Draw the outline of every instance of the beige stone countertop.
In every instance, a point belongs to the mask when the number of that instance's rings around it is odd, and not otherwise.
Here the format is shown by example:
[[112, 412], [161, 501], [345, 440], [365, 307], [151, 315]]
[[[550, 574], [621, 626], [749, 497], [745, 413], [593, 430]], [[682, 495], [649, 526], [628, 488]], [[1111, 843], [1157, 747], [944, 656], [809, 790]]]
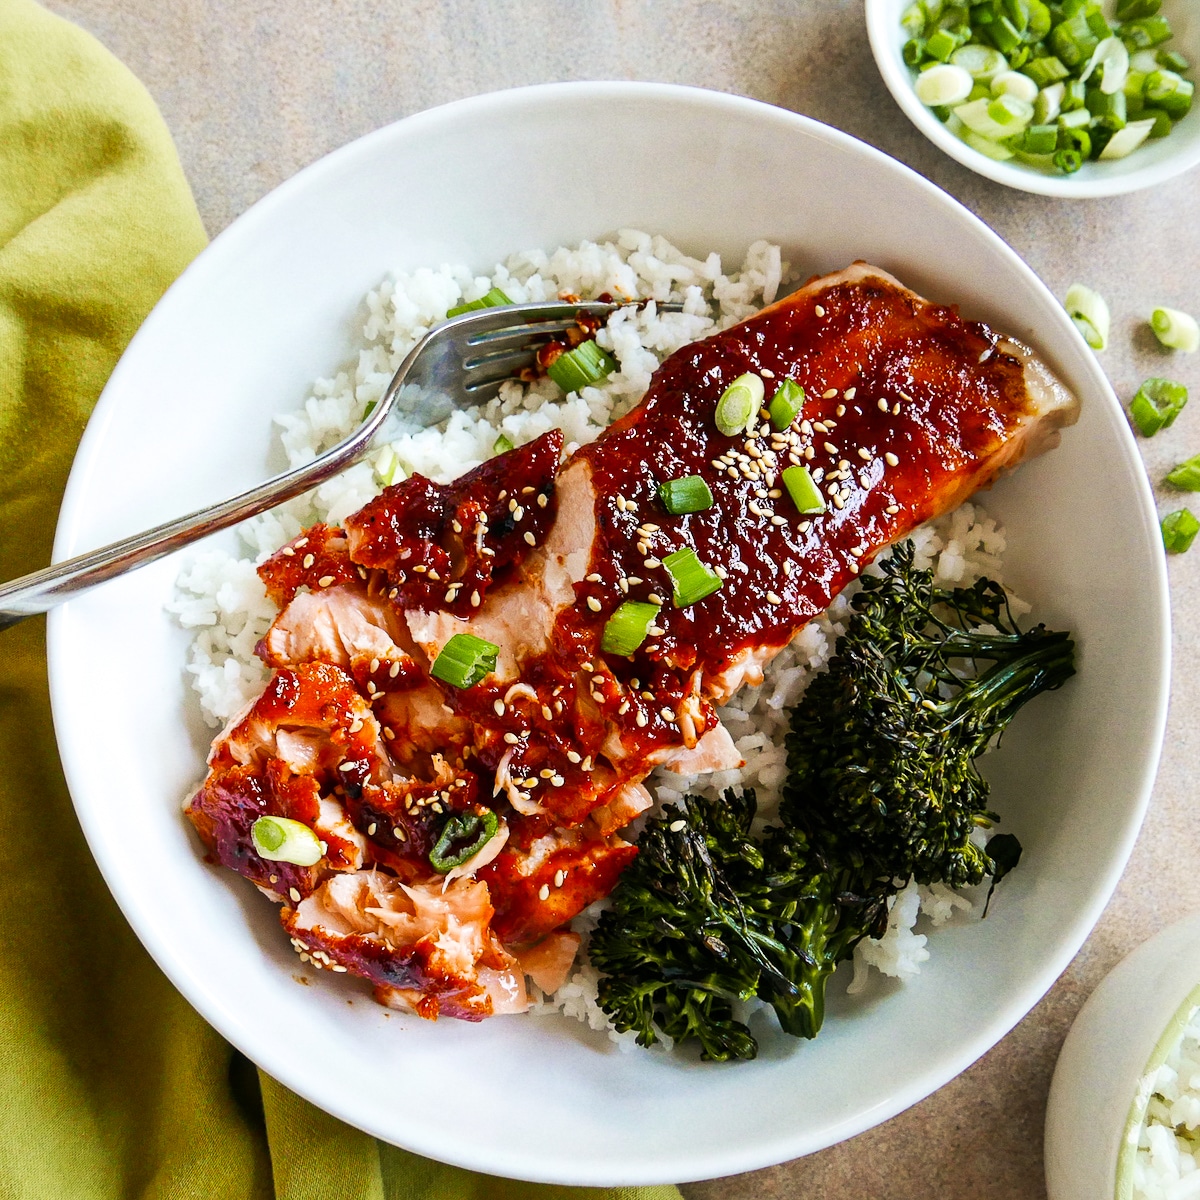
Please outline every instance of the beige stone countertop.
[[[677, 82], [745, 94], [827, 122], [873, 144], [911, 166], [966, 204], [1014, 247], [1058, 296], [1077, 279], [1105, 294], [1114, 314], [1111, 347], [1100, 358], [1119, 396], [1127, 400], [1145, 376], [1166, 373], [1200, 389], [1200, 354], [1165, 359], [1143, 322], [1159, 302], [1200, 313], [1200, 169], [1155, 189], [1117, 198], [1070, 202], [1028, 195], [985, 180], [944, 156], [910, 125], [883, 86], [869, 50], [860, 0], [363, 0], [48, 0], [49, 7], [89, 29], [141, 78], [165, 114], [209, 232], [214, 235], [263, 194], [324, 153], [391, 121], [453, 99], [516, 85], [583, 78]], [[739, 1177], [684, 1186], [687, 1200], [747, 1200], [807, 1196], [846, 1200], [1035, 1200], [1043, 1195], [1042, 1134], [1047, 1089], [1062, 1040], [1087, 995], [1122, 956], [1178, 916], [1200, 909], [1200, 841], [1192, 808], [1200, 745], [1195, 715], [1200, 696], [1200, 545], [1169, 563], [1175, 627], [1172, 703], [1161, 770], [1145, 824], [1119, 888], [1082, 951], [1046, 997], [991, 1052], [936, 1094], [874, 1130], [806, 1158]], [[1200, 451], [1200, 409], [1193, 408], [1169, 430], [1142, 446], [1155, 485], [1174, 462]], [[1161, 513], [1179, 499], [1158, 487]]]

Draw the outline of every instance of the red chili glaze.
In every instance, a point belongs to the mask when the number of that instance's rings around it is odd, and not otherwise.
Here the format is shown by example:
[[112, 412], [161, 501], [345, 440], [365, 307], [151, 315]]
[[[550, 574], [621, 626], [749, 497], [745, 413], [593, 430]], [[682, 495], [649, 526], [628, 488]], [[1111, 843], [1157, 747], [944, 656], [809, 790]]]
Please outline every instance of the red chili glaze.
[[[971, 475], [998, 450], [1029, 406], [1020, 362], [996, 349], [998, 336], [982, 324], [962, 322], [955, 309], [922, 304], [880, 280], [865, 279], [787, 302], [676, 353], [662, 365], [638, 408], [577, 454], [593, 467], [599, 532], [590, 567], [602, 580], [585, 588], [570, 619], [598, 632], [622, 600], [657, 595], [665, 601], [658, 623], [666, 632], [646, 642], [637, 655], [716, 675], [744, 647], [787, 642], [798, 626], [819, 613], [879, 550], [945, 507], [948, 493], [961, 494]], [[779, 435], [761, 418], [753, 435], [726, 438], [715, 426], [714, 411], [724, 389], [743, 372], [767, 373], [765, 404], [786, 377], [805, 388], [804, 408], [789, 430]], [[671, 578], [658, 561], [685, 545], [727, 576], [722, 589], [685, 609], [673, 608]], [[660, 482], [700, 474], [713, 492], [714, 506], [703, 512], [671, 517], [657, 499]], [[781, 471], [794, 462], [822, 472], [821, 490], [829, 502], [825, 514], [803, 518], [782, 488]], [[846, 462], [840, 509], [828, 497], [829, 477]], [[616, 584], [621, 575], [642, 578], [625, 593]], [[601, 602], [599, 614], [584, 607], [587, 595]], [[637, 506], [622, 512], [618, 495]], [[639, 534], [646, 521], [660, 528]]]
[[340, 529], [318, 522], [260, 565], [257, 572], [265, 585], [269, 598], [281, 608], [291, 601], [301, 586], [313, 590], [367, 578], [366, 574], [351, 562], [345, 533]]
[[562, 431], [552, 430], [524, 446], [494, 457], [447, 485], [439, 485], [418, 474], [389, 488], [346, 521], [352, 559], [364, 568], [384, 570], [391, 586], [388, 595], [399, 607], [449, 611], [468, 618], [495, 581], [525, 557], [531, 546], [543, 541], [555, 515], [554, 479], [559, 467], [563, 442]]

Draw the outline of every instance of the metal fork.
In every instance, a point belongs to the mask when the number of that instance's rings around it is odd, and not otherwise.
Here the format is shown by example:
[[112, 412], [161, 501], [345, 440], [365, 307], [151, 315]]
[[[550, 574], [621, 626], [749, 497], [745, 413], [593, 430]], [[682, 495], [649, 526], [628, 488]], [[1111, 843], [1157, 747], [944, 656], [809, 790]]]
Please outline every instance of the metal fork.
[[[549, 337], [569, 330], [581, 315], [603, 320], [625, 304], [557, 302], [501, 306], [461, 314], [429, 331], [405, 357], [376, 407], [354, 432], [309, 463], [290, 470], [225, 501], [0, 586], [0, 630], [46, 610], [95, 585], [153, 561], [314, 488], [365, 456], [399, 401], [412, 417], [425, 424], [445, 418], [452, 408], [482, 404], [494, 397], [502, 383], [523, 367], [533, 363], [537, 347]], [[659, 310], [678, 310], [680, 305], [658, 305]]]

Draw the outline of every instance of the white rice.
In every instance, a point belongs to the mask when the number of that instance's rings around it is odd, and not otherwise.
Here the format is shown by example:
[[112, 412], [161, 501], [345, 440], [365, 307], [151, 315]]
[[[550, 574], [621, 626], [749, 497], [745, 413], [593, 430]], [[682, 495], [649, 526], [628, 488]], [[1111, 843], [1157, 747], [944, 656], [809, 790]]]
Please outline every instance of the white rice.
[[[422, 269], [387, 280], [366, 297], [362, 344], [354, 365], [316, 383], [301, 409], [275, 417], [290, 466], [309, 461], [348, 433], [380, 397], [404, 355], [450, 308], [498, 286], [514, 303], [553, 299], [566, 292], [587, 298], [603, 292], [684, 305], [681, 313], [661, 313], [655, 303], [615, 314], [596, 339], [616, 356], [620, 368], [601, 385], [567, 396], [548, 378], [531, 385], [509, 382], [485, 408], [453, 413], [439, 428], [402, 428], [390, 443], [312, 493], [245, 523], [239, 530], [244, 556], [213, 550], [196, 556], [181, 574], [172, 610], [183, 626], [196, 631], [186, 666], [207, 721], [217, 728], [262, 690], [269, 673], [252, 652], [276, 614], [255, 571], [256, 565], [314, 521], [340, 522], [388, 484], [416, 471], [442, 483], [488, 459], [500, 434], [520, 446], [555, 426], [564, 430], [569, 449], [594, 440], [608, 424], [638, 403], [660, 361], [684, 345], [736, 323], [772, 300], [792, 276], [777, 247], [762, 240], [751, 245], [740, 268], [726, 275], [715, 252], [703, 260], [690, 258], [660, 237], [624, 229], [611, 241], [514, 255], [483, 277], [461, 266]], [[763, 821], [775, 814], [786, 769], [783, 739], [790, 711], [815, 673], [825, 667], [852, 611], [845, 594], [802, 630], [769, 667], [762, 686], [744, 689], [720, 713], [746, 763], [742, 769], [686, 778], [660, 769], [649, 780], [660, 804], [678, 803], [688, 792], [716, 794], [730, 787], [755, 787]], [[886, 937], [859, 945], [851, 990], [864, 989], [870, 968], [901, 979], [911, 978], [929, 956], [926, 934], [913, 931], [919, 916], [933, 926], [976, 908], [973, 899], [943, 887], [919, 888], [913, 883], [893, 900]], [[976, 506], [969, 503], [914, 533], [917, 567], [933, 567], [938, 584], [968, 585], [984, 575], [999, 579], [1004, 533]], [[572, 977], [553, 996], [539, 1000], [532, 1011], [570, 1015], [599, 1030], [609, 1026], [596, 1001], [597, 973], [583, 955]], [[575, 926], [586, 937], [603, 903], [577, 918]], [[633, 1039], [610, 1032], [623, 1046]]]
[[1200, 1009], [1192, 1014], [1177, 1044], [1149, 1082], [1152, 1092], [1139, 1136], [1133, 1171], [1133, 1195], [1136, 1200], [1194, 1200], [1200, 1196]]

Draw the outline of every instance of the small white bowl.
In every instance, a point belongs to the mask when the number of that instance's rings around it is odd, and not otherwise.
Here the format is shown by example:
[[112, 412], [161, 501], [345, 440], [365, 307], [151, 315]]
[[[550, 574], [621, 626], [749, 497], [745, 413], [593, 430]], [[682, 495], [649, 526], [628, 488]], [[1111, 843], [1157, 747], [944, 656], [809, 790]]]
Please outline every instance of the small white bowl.
[[1141, 1082], [1163, 1063], [1181, 1035], [1191, 1010], [1200, 1002], [1200, 913], [1169, 927], [1128, 955], [1102, 982], [1080, 1012], [1061, 1050], [1049, 1094], [1045, 1133], [1045, 1168], [1049, 1200], [1130, 1200], [1133, 1157], [1149, 1097]]
[[[948, 155], [977, 173], [1008, 186], [1033, 193], [1066, 198], [1086, 198], [1116, 195], [1150, 187], [1173, 178], [1200, 162], [1200, 104], [1167, 137], [1147, 143], [1126, 158], [1110, 162], [1088, 162], [1074, 175], [1052, 175], [1012, 161], [998, 162], [980, 154], [948, 130], [915, 95], [912, 71], [903, 60], [902, 49], [907, 39], [899, 20], [911, 0], [865, 0], [866, 23], [872, 51], [885, 83], [902, 110], [923, 134]], [[1193, 0], [1169, 0], [1164, 10], [1175, 33], [1168, 47], [1179, 51], [1194, 65], [1200, 62], [1200, 10]]]

